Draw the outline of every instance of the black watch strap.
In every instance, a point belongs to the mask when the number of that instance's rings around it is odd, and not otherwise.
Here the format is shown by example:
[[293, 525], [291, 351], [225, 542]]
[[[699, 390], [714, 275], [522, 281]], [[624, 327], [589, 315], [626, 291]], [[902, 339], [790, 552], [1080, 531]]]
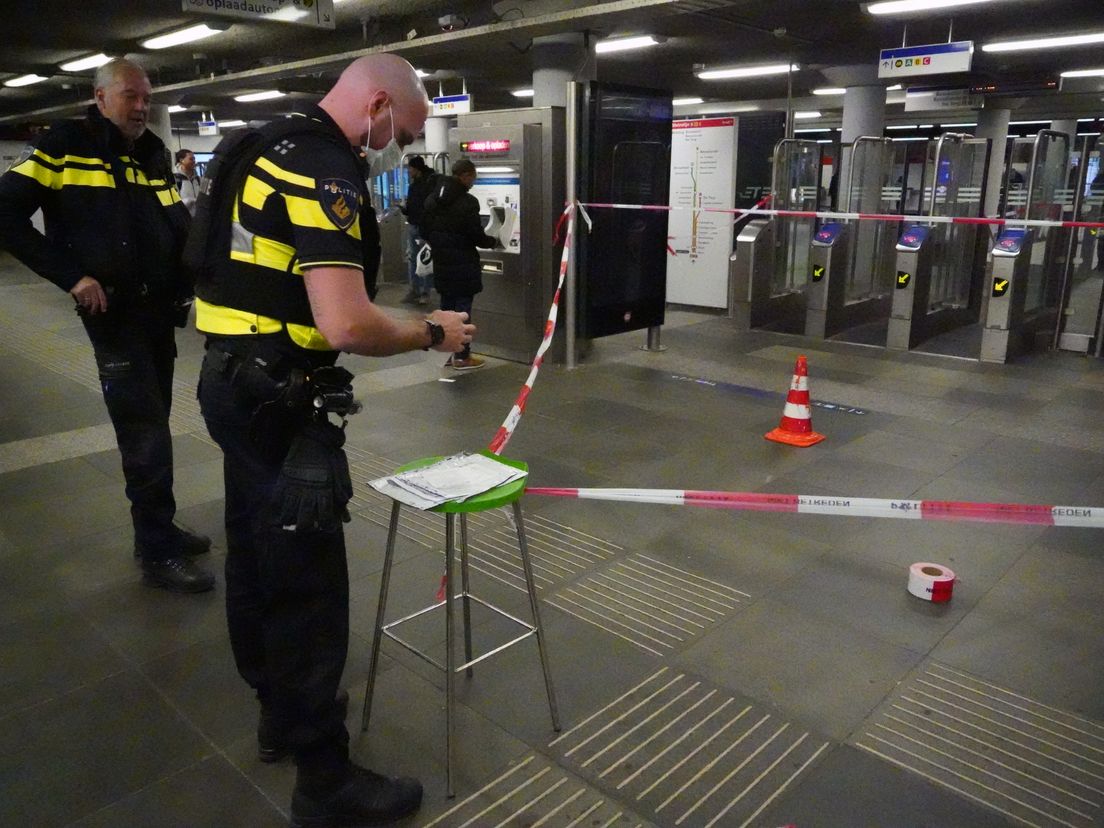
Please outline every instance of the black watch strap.
[[445, 333], [443, 326], [429, 319], [424, 320], [430, 335], [430, 344], [422, 350], [428, 350], [439, 345], [444, 341]]

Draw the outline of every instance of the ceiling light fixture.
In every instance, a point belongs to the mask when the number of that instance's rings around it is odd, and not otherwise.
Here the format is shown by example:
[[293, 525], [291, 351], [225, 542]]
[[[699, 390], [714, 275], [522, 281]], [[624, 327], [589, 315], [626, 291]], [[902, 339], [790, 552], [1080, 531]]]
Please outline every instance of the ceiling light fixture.
[[94, 55], [88, 56], [70, 61], [59, 65], [59, 69], [65, 72], [81, 72], [90, 69], [96, 68], [110, 61], [111, 57], [103, 53], [99, 53]]
[[167, 107], [169, 114], [173, 114], [185, 111], [187, 110], [187, 107], [180, 105], [171, 105]]
[[1050, 124], [1051, 120], [1025, 120], [1023, 121], [1009, 121], [1009, 126], [1023, 126], [1027, 125]]
[[658, 45], [659, 41], [650, 35], [639, 36], [598, 41], [595, 45], [595, 52], [601, 54], [643, 48]]
[[218, 127], [223, 129], [241, 127], [246, 125], [246, 122], [242, 120], [228, 120], [226, 121], [221, 121], [217, 122]]
[[481, 167], [477, 166], [476, 169], [477, 173], [482, 174], [500, 174], [517, 173], [516, 169], [512, 167], [494, 166]]
[[887, 87], [886, 91], [888, 92], [899, 91], [903, 90], [903, 85], [898, 83]]
[[866, 9], [868, 13], [876, 15], [901, 14], [961, 6], [983, 4], [994, 0], [890, 0], [886, 2], [878, 2], [870, 4]]
[[153, 50], [168, 48], [200, 40], [225, 30], [223, 29], [213, 28], [207, 24], [199, 24], [171, 32], [148, 39], [141, 43], [142, 47]]
[[49, 79], [46, 77], [31, 73], [13, 78], [3, 82], [3, 85], [9, 87], [19, 87], [31, 85]]
[[1087, 34], [1038, 38], [988, 43], [982, 46], [982, 50], [986, 52], [1001, 52], [1035, 50], [1094, 44], [1104, 42], [1104, 32], [1093, 32]]
[[1060, 77], [1067, 78], [1092, 77], [1104, 76], [1104, 68], [1098, 69], [1069, 70], [1060, 73]]
[[426, 72], [425, 70], [418, 68], [420, 69], [416, 69], [416, 73], [419, 78], [423, 78], [430, 77], [432, 73]]
[[947, 123], [945, 124], [940, 124], [939, 127], [944, 129], [949, 128], [970, 128], [978, 126], [976, 123]]
[[267, 90], [259, 92], [250, 93], [239, 95], [234, 97], [234, 101], [243, 103], [263, 101], [284, 97], [286, 93], [278, 90]]
[[827, 88], [817, 88], [812, 90], [812, 94], [818, 96], [836, 96], [843, 95], [847, 92], [845, 88], [826, 87]]
[[908, 137], [903, 137], [893, 138], [889, 140], [896, 142], [912, 142], [927, 141], [931, 139], [923, 136], [906, 136]]
[[822, 127], [820, 128], [812, 128], [794, 129], [795, 134], [828, 132], [832, 129], [828, 127]]
[[813, 110], [811, 111], [795, 111], [792, 117], [796, 120], [805, 120], [818, 118], [822, 116], [822, 112]]
[[698, 78], [704, 80], [718, 80], [756, 77], [787, 73], [791, 71], [798, 71], [799, 67], [797, 64], [771, 64], [765, 65], [737, 67], [715, 70], [707, 70], [696, 73]]
[[671, 103], [675, 106], [683, 106], [700, 104], [704, 102], [703, 98], [699, 97], [685, 97], [683, 98], [674, 98]]
[[533, 89], [520, 89], [518, 90], [514, 90], [510, 93], [515, 97], [522, 98], [531, 98], [535, 96], [535, 93]]
[[898, 125], [888, 125], [884, 128], [887, 130], [913, 130], [918, 128], [917, 125], [912, 124], [902, 125]]

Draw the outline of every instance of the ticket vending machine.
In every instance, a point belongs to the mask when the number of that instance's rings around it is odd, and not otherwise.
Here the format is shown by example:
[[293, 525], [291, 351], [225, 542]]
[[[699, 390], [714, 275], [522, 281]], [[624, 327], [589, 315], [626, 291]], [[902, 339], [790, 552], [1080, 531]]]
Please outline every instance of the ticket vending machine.
[[1033, 331], [1026, 330], [1024, 325], [1025, 303], [1030, 275], [1032, 252], [1032, 236], [1029, 228], [1005, 228], [999, 235], [991, 251], [992, 261], [987, 282], [990, 292], [983, 331], [980, 359], [986, 362], [1004, 363], [1009, 356], [1023, 349], [1025, 337], [1033, 336]]
[[[480, 250], [483, 290], [474, 300], [473, 317], [478, 329], [475, 349], [481, 353], [527, 363], [536, 353], [558, 279], [559, 259], [553, 246], [553, 230], [564, 201], [564, 109], [557, 107], [463, 113], [449, 133], [449, 159], [470, 159], [477, 168], [477, 181], [470, 192], [479, 201], [485, 232], [499, 240], [494, 250]], [[557, 337], [547, 358], [562, 359], [563, 337]]]
[[838, 222], [826, 222], [820, 228], [811, 239], [805, 324], [805, 335], [823, 338], [834, 334], [844, 326], [845, 295], [848, 261], [848, 240], [845, 224]]
[[914, 319], [923, 316], [928, 306], [928, 291], [930, 287], [934, 245], [928, 243], [931, 227], [920, 224], [906, 225], [896, 244], [896, 276], [887, 336], [887, 347], [891, 349], [906, 350], [914, 347], [919, 338], [920, 326], [912, 324]]

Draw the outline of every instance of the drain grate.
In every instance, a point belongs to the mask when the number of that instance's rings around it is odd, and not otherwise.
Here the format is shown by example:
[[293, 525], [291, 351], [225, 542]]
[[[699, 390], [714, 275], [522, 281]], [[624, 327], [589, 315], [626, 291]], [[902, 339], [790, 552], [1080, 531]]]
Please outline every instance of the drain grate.
[[1038, 828], [1095, 826], [1104, 814], [1104, 725], [1042, 704], [958, 670], [932, 662], [925, 666], [878, 710], [854, 741], [856, 746], [1022, 822]]
[[663, 824], [703, 827], [749, 825], [830, 746], [814, 735], [684, 673], [664, 667], [550, 743], [565, 763], [648, 813]]
[[637, 554], [615, 562], [601, 572], [587, 576], [548, 598], [547, 602], [563, 611], [619, 637], [659, 657], [728, 616], [751, 596], [747, 593], [676, 567], [644, 554]]

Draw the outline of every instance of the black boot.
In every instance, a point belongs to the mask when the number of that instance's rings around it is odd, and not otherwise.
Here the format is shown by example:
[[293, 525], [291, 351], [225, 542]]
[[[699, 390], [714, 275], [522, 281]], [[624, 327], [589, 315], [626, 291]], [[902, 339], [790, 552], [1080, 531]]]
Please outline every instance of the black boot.
[[[191, 557], [195, 557], [209, 552], [212, 544], [211, 539], [203, 534], [194, 533], [179, 527], [173, 527], [179, 531], [175, 543], [175, 554]], [[136, 543], [133, 552], [135, 560], [140, 560], [143, 556], [141, 547]]]
[[420, 806], [423, 793], [421, 782], [411, 778], [389, 778], [350, 763], [348, 776], [343, 785], [328, 795], [308, 795], [302, 784], [302, 779], [298, 780], [292, 796], [290, 825], [294, 828], [317, 828], [331, 826], [386, 825], [399, 820], [415, 812]]
[[187, 593], [198, 593], [211, 590], [215, 584], [215, 576], [199, 567], [188, 558], [178, 556], [160, 560], [142, 560], [143, 580], [145, 584], [162, 588], [172, 592]]
[[[290, 750], [283, 740], [276, 723], [272, 710], [262, 702], [257, 730], [258, 758], [261, 762], [268, 763], [279, 762], [289, 754]], [[342, 720], [347, 714], [349, 699], [349, 693], [341, 688], [336, 695], [335, 700], [339, 706]]]

